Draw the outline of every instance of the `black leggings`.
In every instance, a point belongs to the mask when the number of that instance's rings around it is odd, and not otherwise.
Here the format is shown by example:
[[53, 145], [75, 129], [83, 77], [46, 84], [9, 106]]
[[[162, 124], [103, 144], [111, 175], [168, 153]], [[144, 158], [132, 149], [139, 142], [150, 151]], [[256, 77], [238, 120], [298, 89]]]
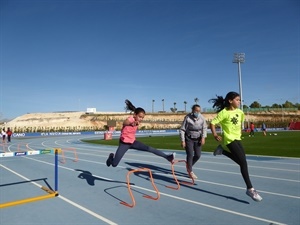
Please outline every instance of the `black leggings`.
[[115, 167], [117, 166], [124, 155], [127, 151], [129, 149], [133, 149], [150, 152], [156, 155], [163, 157], [163, 158], [168, 159], [168, 155], [167, 155], [163, 152], [159, 150], [146, 145], [140, 142], [135, 140], [132, 144], [128, 143], [125, 143], [120, 140], [119, 142], [119, 146], [116, 152], [112, 161], [112, 166]]
[[229, 147], [230, 152], [224, 150], [222, 154], [233, 160], [235, 162], [240, 166], [240, 170], [243, 178], [246, 184], [248, 190], [249, 189], [253, 187], [250, 180], [248, 169], [245, 152], [241, 143], [239, 140], [236, 140], [227, 145], [228, 149]]

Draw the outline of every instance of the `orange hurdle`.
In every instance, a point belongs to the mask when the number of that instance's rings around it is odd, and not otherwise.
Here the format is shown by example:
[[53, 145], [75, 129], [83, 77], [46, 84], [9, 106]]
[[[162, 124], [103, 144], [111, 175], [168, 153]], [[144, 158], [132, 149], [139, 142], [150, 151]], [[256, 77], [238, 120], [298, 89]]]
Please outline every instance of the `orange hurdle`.
[[173, 177], [177, 185], [177, 187], [167, 186], [165, 187], [177, 190], [181, 189], [180, 188], [180, 183], [183, 184], [190, 185], [194, 185], [194, 178], [190, 178], [192, 179], [192, 182], [188, 182], [184, 181], [179, 182], [175, 174], [174, 165], [179, 162], [185, 162], [187, 168], [187, 164], [186, 160], [174, 160], [174, 163], [171, 164], [172, 171]]
[[[18, 153], [19, 152], [27, 151], [29, 148], [28, 143], [19, 143], [17, 149]], [[23, 145], [27, 148], [24, 150], [22, 150], [21, 147]]]
[[73, 151], [74, 153], [74, 158], [73, 162], [77, 162], [78, 160], [78, 158], [77, 153], [75, 148], [63, 148], [65, 149], [61, 149], [61, 154], [62, 158], [61, 158], [60, 162], [64, 164], [66, 161], [64, 152], [67, 151]]
[[4, 143], [0, 144], [1, 146], [2, 144], [2, 149], [5, 154], [6, 150], [5, 149], [7, 148], [7, 144], [5, 143]]
[[133, 203], [131, 204], [129, 204], [123, 201], [119, 203], [129, 207], [134, 207], [136, 203], [133, 195], [131, 190], [130, 181], [130, 174], [137, 172], [148, 171], [149, 173], [150, 178], [152, 185], [155, 190], [157, 194], [157, 196], [156, 198], [148, 195], [143, 195], [143, 197], [148, 198], [154, 200], [158, 200], [160, 198], [160, 194], [155, 184], [153, 179], [151, 170], [147, 168], [140, 168], [132, 170], [127, 173], [127, 183], [128, 191], [132, 200]]

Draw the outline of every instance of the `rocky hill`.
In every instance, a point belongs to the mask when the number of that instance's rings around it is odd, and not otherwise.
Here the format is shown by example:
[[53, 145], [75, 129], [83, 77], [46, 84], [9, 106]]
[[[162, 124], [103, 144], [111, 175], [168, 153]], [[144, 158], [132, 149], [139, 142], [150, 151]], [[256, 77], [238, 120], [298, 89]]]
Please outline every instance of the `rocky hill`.
[[[120, 129], [122, 126], [122, 122], [128, 117], [129, 113], [107, 112], [92, 114], [87, 114], [84, 112], [59, 112], [55, 113], [32, 113], [23, 115], [12, 120], [6, 123], [5, 127], [9, 127], [16, 131], [29, 132], [49, 131], [68, 130], [76, 131], [85, 130], [105, 130], [108, 121], [115, 121], [116, 125], [116, 129]], [[252, 113], [246, 113], [246, 123], [250, 121], [256, 123], [258, 126], [262, 121], [269, 123], [269, 127], [276, 127], [280, 124], [286, 127], [290, 121], [300, 121], [300, 110], [296, 111], [291, 111], [281, 112], [267, 111]], [[179, 127], [186, 113], [147, 113], [147, 114], [140, 128], [141, 129], [175, 129]], [[202, 113], [209, 123], [216, 113]]]

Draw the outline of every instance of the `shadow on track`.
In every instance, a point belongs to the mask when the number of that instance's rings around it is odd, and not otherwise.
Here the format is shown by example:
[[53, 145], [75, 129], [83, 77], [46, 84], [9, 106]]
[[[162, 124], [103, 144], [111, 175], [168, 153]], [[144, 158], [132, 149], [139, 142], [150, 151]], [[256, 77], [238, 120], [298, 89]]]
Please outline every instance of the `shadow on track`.
[[[163, 175], [157, 174], [155, 173], [158, 172], [162, 172], [166, 174], [172, 174], [172, 171], [161, 167], [154, 166], [149, 164], [133, 163], [125, 163], [131, 166], [139, 168], [142, 167], [148, 168], [152, 170], [153, 171], [152, 173], [153, 177], [155, 180], [159, 180], [171, 183], [175, 183], [174, 178], [172, 177], [167, 177]], [[242, 203], [247, 204], [251, 204], [247, 201], [242, 200], [231, 196], [224, 195], [206, 190], [195, 187], [196, 184], [193, 186], [182, 184], [181, 185], [181, 186], [197, 191], [221, 197], [226, 199], [231, 200]], [[147, 173], [141, 172], [137, 174], [135, 174], [135, 175], [142, 178], [146, 180], [149, 180], [149, 176], [147, 176]], [[185, 173], [181, 173], [175, 172], [175, 175], [178, 176], [183, 175], [187, 178], [187, 174]], [[130, 170], [133, 168], [128, 168], [126, 169]]]

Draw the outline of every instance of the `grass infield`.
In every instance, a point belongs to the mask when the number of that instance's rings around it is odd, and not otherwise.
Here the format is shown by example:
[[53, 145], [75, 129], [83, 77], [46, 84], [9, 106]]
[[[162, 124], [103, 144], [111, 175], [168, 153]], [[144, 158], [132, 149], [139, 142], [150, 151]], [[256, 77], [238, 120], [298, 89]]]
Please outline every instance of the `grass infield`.
[[[262, 132], [255, 132], [255, 137], [249, 137], [249, 133], [244, 132], [242, 138], [242, 143], [244, 147], [246, 154], [259, 155], [270, 156], [293, 157], [300, 157], [300, 131], [283, 131], [279, 132], [275, 131], [273, 132], [269, 132], [264, 137]], [[145, 144], [155, 148], [162, 149], [185, 150], [180, 146], [181, 142], [179, 136], [180, 135], [164, 136], [150, 136], [145, 137], [137, 137], [137, 139]], [[206, 139], [206, 144], [203, 146], [202, 151], [211, 152], [214, 150], [219, 143], [215, 140], [211, 134], [208, 134], [208, 137]], [[82, 140], [89, 143], [108, 145], [113, 145], [117, 147], [118, 143], [118, 139], [108, 140]]]

